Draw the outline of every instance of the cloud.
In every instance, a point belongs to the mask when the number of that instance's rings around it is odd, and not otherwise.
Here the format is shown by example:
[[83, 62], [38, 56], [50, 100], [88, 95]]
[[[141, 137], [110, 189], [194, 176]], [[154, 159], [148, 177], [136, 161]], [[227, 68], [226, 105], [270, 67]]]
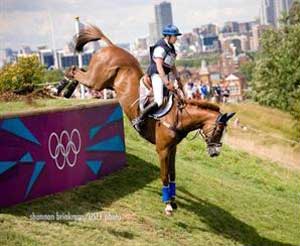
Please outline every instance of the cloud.
[[[114, 0], [110, 1], [98, 0], [42, 0], [1, 0], [0, 9], [0, 39], [5, 45], [13, 48], [17, 48], [23, 44], [27, 44], [33, 47], [43, 43], [51, 45], [51, 25], [53, 25], [55, 36], [56, 47], [63, 47], [66, 42], [72, 39], [75, 31], [74, 17], [80, 16], [81, 20], [92, 23], [100, 27], [110, 38], [116, 42], [132, 42], [135, 38], [149, 35], [148, 24], [154, 20], [154, 5], [162, 1], [158, 0]], [[225, 21], [234, 20], [240, 21], [253, 20], [258, 14], [259, 1], [237, 0], [171, 0], [174, 23], [180, 27], [184, 32], [188, 32], [193, 28], [208, 23], [216, 23], [220, 25]]]

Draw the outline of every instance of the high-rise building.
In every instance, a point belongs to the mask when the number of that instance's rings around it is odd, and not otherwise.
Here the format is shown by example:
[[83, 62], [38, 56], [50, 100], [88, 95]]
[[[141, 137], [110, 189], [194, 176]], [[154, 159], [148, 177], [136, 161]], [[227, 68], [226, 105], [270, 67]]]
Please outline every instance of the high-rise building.
[[44, 49], [39, 49], [38, 54], [39, 52], [39, 58], [41, 63], [48, 69], [53, 67], [54, 65], [54, 55], [55, 55], [53, 51], [50, 49], [42, 48]]
[[22, 55], [20, 56], [24, 55], [28, 55], [32, 54], [32, 50], [31, 49], [29, 46], [23, 45], [19, 51], [19, 55]]
[[239, 24], [238, 22], [228, 21], [230, 22], [225, 22], [222, 32], [225, 33], [238, 33], [239, 31]]
[[252, 51], [256, 51], [259, 50], [260, 46], [260, 40], [262, 35], [264, 31], [268, 29], [270, 27], [267, 25], [257, 25], [253, 26], [253, 36], [251, 38], [250, 44], [250, 48]]
[[290, 9], [293, 2], [293, 0], [278, 0], [274, 3], [276, 3], [276, 25], [279, 26], [280, 24], [280, 19], [283, 13], [288, 13]]
[[218, 36], [214, 34], [201, 34], [200, 36], [200, 40], [202, 52], [219, 52], [220, 50], [220, 44]]
[[157, 32], [157, 23], [153, 22], [151, 23], [149, 23], [149, 43], [150, 45], [154, 45], [157, 40], [158, 40], [160, 36]]
[[[6, 48], [2, 50], [0, 48], [0, 63], [1, 63], [2, 63], [2, 65], [7, 63], [11, 63], [15, 61], [18, 53], [17, 51], [14, 51], [10, 48]], [[0, 65], [1, 68], [1, 64], [0, 64]]]
[[145, 38], [137, 38], [134, 43], [134, 48], [137, 50], [147, 50], [147, 39]]
[[212, 34], [216, 35], [217, 33], [217, 26], [214, 24], [205, 24], [207, 25], [202, 25], [201, 28], [201, 34]]
[[251, 22], [247, 22], [239, 23], [239, 30], [240, 34], [244, 34], [251, 33], [252, 31], [253, 26], [257, 25], [259, 23], [255, 21], [249, 21]]
[[261, 23], [262, 25], [266, 25], [279, 26], [281, 17], [284, 12], [288, 12], [293, 2], [293, 0], [262, 0], [261, 3]]
[[270, 25], [275, 26], [276, 24], [276, 5], [275, 0], [261, 0], [261, 12], [260, 16], [261, 24], [264, 25]]
[[157, 32], [159, 35], [161, 34], [164, 27], [169, 24], [173, 24], [173, 20], [171, 4], [172, 3], [166, 2], [165, 1], [157, 5], [155, 5], [155, 21], [157, 25]]

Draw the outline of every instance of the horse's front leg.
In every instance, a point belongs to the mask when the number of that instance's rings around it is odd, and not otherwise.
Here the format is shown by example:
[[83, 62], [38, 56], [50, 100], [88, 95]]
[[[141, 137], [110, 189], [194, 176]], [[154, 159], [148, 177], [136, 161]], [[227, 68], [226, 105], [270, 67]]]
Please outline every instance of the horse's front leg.
[[175, 180], [176, 176], [175, 166], [176, 148], [176, 146], [175, 146], [171, 149], [169, 159], [169, 186], [171, 201], [171, 205], [173, 209], [177, 209], [177, 205], [175, 201], [176, 193], [176, 184]]
[[169, 182], [169, 162], [170, 152], [171, 152], [169, 148], [165, 148], [163, 149], [157, 149], [157, 152], [159, 156], [160, 164], [160, 174], [163, 186], [162, 189], [162, 201], [166, 204], [165, 211], [166, 215], [172, 215], [173, 209], [171, 205], [171, 200]]

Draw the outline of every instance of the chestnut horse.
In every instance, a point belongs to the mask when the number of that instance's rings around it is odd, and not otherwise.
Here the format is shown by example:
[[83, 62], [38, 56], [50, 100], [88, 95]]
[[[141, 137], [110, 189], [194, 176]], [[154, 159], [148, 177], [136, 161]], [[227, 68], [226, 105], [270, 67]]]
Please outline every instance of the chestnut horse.
[[[175, 164], [176, 146], [190, 131], [199, 130], [207, 143], [208, 152], [211, 157], [219, 155], [221, 145], [221, 139], [227, 122], [235, 113], [221, 114], [218, 106], [207, 102], [194, 100], [190, 101], [185, 100], [184, 106], [178, 107], [179, 101], [175, 96], [174, 102], [172, 107], [168, 114], [158, 120], [148, 118], [144, 124], [141, 136], [156, 146], [156, 150], [158, 154], [160, 163], [160, 175], [163, 186], [162, 190], [163, 196], [163, 200], [166, 204], [165, 211], [167, 215], [171, 215], [173, 210], [177, 208], [175, 201]], [[110, 88], [115, 91], [120, 104], [127, 117], [131, 121], [139, 115], [139, 104], [137, 102], [139, 98], [139, 83], [143, 73], [137, 60], [131, 54], [115, 45], [103, 34], [101, 30], [94, 26], [90, 26], [80, 31], [76, 41], [76, 50], [80, 52], [85, 44], [91, 41], [102, 40], [108, 45], [95, 53], [92, 57], [87, 71], [83, 71], [76, 67], [72, 67], [65, 73], [68, 79], [75, 80], [92, 89], [100, 91], [106, 88]]]

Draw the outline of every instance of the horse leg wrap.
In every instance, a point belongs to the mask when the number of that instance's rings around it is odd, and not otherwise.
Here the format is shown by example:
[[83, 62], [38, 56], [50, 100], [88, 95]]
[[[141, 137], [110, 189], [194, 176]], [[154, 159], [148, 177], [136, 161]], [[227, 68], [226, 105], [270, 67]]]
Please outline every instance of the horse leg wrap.
[[79, 82], [75, 80], [73, 80], [70, 84], [66, 90], [63, 95], [65, 98], [70, 98], [75, 90]]
[[169, 186], [163, 186], [162, 191], [162, 200], [165, 204], [166, 203], [170, 202], [170, 199]]
[[64, 88], [68, 85], [69, 81], [70, 80], [64, 79], [62, 80], [55, 86], [56, 90], [57, 90], [55, 94], [58, 96]]
[[170, 182], [169, 185], [169, 190], [170, 198], [175, 198], [176, 194], [176, 183], [174, 182]]

